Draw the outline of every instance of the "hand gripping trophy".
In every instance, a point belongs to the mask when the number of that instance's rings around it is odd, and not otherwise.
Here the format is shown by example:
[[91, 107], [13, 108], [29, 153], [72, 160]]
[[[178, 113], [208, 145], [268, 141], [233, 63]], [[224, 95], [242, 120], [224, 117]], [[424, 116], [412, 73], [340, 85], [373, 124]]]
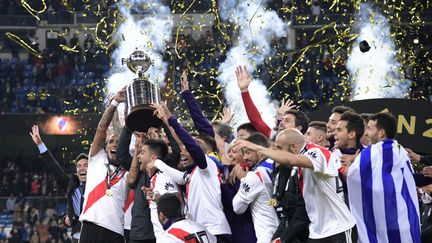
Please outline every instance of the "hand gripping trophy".
[[137, 49], [126, 59], [122, 57], [122, 64], [126, 63], [129, 70], [135, 73], [137, 77], [133, 79], [132, 83], [128, 84], [126, 91], [126, 107], [127, 115], [125, 123], [128, 128], [133, 131], [147, 132], [150, 127], [160, 128], [162, 122], [160, 119], [153, 115], [154, 109], [150, 108], [150, 104], [160, 104], [160, 92], [159, 85], [151, 80], [147, 76], [143, 75], [154, 62], [142, 51]]

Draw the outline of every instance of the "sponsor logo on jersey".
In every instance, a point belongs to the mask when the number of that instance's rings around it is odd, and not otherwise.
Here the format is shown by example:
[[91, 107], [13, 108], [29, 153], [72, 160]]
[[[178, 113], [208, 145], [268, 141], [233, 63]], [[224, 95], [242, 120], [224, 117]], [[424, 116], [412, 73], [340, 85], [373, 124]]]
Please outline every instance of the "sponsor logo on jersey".
[[168, 191], [169, 191], [170, 188], [173, 189], [176, 187], [170, 182], [167, 182], [165, 185], [165, 190]]
[[315, 151], [310, 151], [309, 150], [308, 155], [316, 159], [317, 157], [317, 155]]
[[242, 185], [243, 190], [247, 193], [250, 191], [250, 186], [248, 184], [244, 183]]

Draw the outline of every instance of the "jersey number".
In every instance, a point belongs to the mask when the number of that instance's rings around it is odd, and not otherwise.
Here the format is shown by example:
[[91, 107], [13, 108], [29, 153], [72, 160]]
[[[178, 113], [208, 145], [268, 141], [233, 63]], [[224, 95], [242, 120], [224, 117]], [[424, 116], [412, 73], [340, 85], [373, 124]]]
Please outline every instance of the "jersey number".
[[343, 184], [339, 177], [334, 178], [336, 179], [336, 192], [339, 193], [343, 192]]
[[184, 240], [189, 243], [208, 243], [210, 242], [205, 231], [201, 231], [196, 233], [190, 234], [184, 237]]

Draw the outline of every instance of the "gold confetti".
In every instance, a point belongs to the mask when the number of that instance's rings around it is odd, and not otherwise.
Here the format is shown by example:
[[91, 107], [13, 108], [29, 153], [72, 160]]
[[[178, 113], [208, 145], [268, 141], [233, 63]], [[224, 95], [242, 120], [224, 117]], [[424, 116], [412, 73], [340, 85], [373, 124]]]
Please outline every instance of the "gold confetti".
[[39, 58], [42, 58], [42, 55], [36, 50], [19, 37], [14, 34], [10, 32], [6, 32], [5, 35], [11, 40], [27, 50], [29, 53]]
[[38, 20], [40, 20], [40, 19], [37, 15], [41, 14], [45, 12], [47, 8], [45, 0], [41, 0], [42, 8], [41, 10], [36, 10], [31, 7], [25, 0], [20, 0], [20, 2], [19, 2], [23, 8], [27, 11]]
[[72, 48], [62, 44], [59, 45], [63, 50], [71, 52], [80, 53], [78, 52], [80, 51], [76, 50], [77, 46], [72, 47]]

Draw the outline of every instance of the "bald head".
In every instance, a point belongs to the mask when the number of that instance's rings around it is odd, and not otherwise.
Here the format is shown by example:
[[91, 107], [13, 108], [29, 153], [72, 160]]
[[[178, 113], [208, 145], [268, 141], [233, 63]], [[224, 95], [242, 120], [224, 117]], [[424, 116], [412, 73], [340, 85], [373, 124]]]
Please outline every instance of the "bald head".
[[301, 132], [296, 129], [292, 128], [287, 128], [279, 133], [276, 138], [276, 141], [278, 149], [280, 149], [295, 153], [298, 153], [305, 143], [305, 138]]

